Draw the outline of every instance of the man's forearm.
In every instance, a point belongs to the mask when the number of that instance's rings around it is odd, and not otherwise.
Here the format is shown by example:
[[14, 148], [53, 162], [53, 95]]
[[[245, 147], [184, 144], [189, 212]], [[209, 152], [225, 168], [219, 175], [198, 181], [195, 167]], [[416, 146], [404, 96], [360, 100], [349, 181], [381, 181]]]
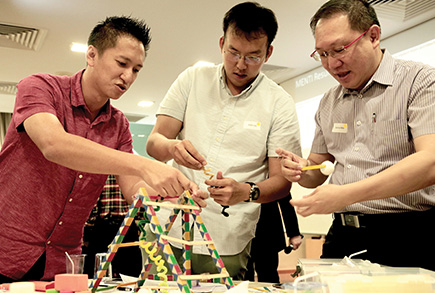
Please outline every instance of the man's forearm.
[[257, 203], [266, 203], [281, 199], [288, 195], [291, 187], [291, 183], [282, 176], [280, 175], [274, 175], [263, 181], [255, 183], [260, 187], [260, 197]]
[[167, 138], [161, 134], [157, 133], [152, 133], [148, 138], [146, 149], [149, 155], [158, 160], [162, 162], [166, 162], [172, 159], [173, 159], [173, 157], [170, 151], [170, 149], [175, 142], [176, 144], [176, 140], [172, 140]]
[[435, 160], [434, 155], [424, 151], [423, 151], [412, 154], [385, 170], [375, 175], [360, 181], [348, 185], [349, 192], [354, 194], [356, 202], [379, 199], [398, 196], [406, 194], [432, 185], [435, 183]]

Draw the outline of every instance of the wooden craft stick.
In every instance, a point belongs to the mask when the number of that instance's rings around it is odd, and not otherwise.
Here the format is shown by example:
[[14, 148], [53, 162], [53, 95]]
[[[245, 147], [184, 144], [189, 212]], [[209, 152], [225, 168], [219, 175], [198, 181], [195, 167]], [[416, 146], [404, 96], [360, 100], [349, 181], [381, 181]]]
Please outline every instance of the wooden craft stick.
[[[120, 247], [124, 247], [139, 246], [140, 244], [140, 242], [138, 241], [134, 242], [121, 243], [116, 246]], [[112, 244], [109, 244], [108, 247], [109, 248]]]
[[137, 284], [137, 281], [132, 282], [124, 283], [120, 284], [111, 286], [103, 287], [103, 285], [99, 285], [101, 286], [97, 289], [96, 290], [97, 292], [110, 290], [115, 289], [117, 289], [121, 287], [125, 287], [130, 285], [134, 285]]
[[321, 165], [317, 165], [307, 166], [302, 168], [302, 171], [310, 170], [319, 169], [325, 168], [327, 166], [324, 164], [319, 164]]
[[209, 274], [191, 275], [180, 275], [177, 277], [183, 280], [206, 280], [218, 278], [223, 278], [228, 277], [230, 276], [226, 273], [223, 273], [219, 274]]
[[270, 292], [272, 291], [261, 288], [248, 286], [250, 287], [247, 288], [252, 289], [265, 292]]
[[133, 281], [131, 282], [123, 283], [116, 286], [117, 288], [126, 286], [133, 285], [137, 284], [137, 281]]
[[193, 205], [185, 205], [175, 204], [168, 202], [159, 202], [145, 201], [146, 205], [156, 206], [172, 208], [181, 209], [197, 210], [201, 210], [201, 208], [197, 206]]
[[190, 241], [177, 238], [166, 235], [161, 235], [161, 238], [171, 241], [187, 245], [204, 245], [213, 244], [213, 241]]

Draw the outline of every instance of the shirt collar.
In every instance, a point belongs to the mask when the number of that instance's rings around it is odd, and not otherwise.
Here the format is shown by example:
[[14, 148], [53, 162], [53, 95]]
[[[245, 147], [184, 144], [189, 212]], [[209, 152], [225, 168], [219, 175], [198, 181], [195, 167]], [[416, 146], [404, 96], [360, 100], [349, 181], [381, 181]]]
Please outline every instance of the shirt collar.
[[247, 98], [251, 93], [259, 84], [264, 77], [264, 73], [260, 72], [251, 84], [239, 94], [237, 95], [232, 95], [226, 83], [225, 72], [223, 65], [224, 64], [220, 64], [218, 68], [220, 84], [222, 89], [225, 89], [230, 96], [236, 98], [244, 97]]
[[[71, 97], [71, 106], [78, 108], [82, 107], [90, 116], [90, 113], [86, 105], [83, 94], [81, 83], [82, 77], [85, 70], [84, 68], [71, 77], [71, 90], [72, 88]], [[94, 122], [95, 123], [107, 121], [110, 119], [112, 112], [111, 103], [110, 105], [110, 98], [104, 106], [103, 106]]]
[[[393, 85], [394, 73], [393, 75], [394, 67], [394, 59], [391, 55], [386, 49], [382, 49], [383, 57], [379, 66], [375, 72], [364, 87], [360, 92], [361, 94], [367, 91], [375, 82], [387, 86]], [[355, 90], [347, 89], [341, 86], [341, 98], [349, 95], [357, 94]]]
[[71, 90], [72, 88], [71, 97], [71, 105], [75, 107], [86, 106], [83, 95], [81, 84], [81, 80], [85, 69], [83, 69], [72, 76], [71, 81]]

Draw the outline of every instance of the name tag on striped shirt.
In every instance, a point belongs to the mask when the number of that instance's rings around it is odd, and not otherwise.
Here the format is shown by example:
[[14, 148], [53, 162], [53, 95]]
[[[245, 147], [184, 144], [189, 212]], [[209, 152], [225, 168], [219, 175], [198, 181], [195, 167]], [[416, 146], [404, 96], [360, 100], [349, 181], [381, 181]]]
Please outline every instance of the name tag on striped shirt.
[[334, 125], [332, 131], [334, 133], [347, 133], [348, 129], [347, 127], [347, 123], [334, 123]]
[[261, 128], [261, 124], [260, 122], [250, 121], [245, 121], [244, 124], [244, 128], [247, 129], [256, 130], [260, 130]]

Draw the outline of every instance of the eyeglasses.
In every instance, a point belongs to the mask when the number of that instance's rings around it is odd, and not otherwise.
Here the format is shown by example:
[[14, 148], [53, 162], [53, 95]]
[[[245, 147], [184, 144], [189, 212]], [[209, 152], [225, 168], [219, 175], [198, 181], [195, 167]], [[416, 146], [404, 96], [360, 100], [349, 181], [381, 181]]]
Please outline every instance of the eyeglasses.
[[370, 28], [363, 33], [348, 45], [333, 49], [334, 50], [320, 52], [316, 50], [309, 56], [313, 58], [313, 59], [317, 61], [326, 60], [328, 56], [330, 56], [334, 58], [338, 58], [343, 57], [346, 53], [348, 48], [357, 41], [365, 35], [370, 29]]
[[251, 65], [257, 65], [261, 63], [264, 58], [265, 57], [251, 56], [243, 56], [237, 53], [232, 51], [228, 51], [224, 50], [224, 52], [228, 61], [235, 62], [237, 63], [243, 57], [246, 64]]

